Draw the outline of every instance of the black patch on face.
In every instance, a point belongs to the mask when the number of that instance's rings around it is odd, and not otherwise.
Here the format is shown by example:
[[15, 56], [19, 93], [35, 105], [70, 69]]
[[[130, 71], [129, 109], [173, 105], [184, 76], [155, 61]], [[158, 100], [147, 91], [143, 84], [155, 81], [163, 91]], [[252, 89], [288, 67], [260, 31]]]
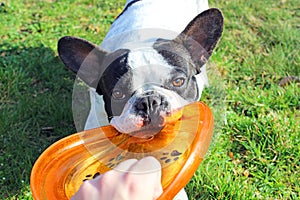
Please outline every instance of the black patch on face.
[[170, 65], [180, 67], [189, 65], [194, 63], [189, 63], [191, 60], [190, 56], [187, 50], [181, 45], [171, 40], [159, 39], [153, 44], [153, 48], [160, 54], [164, 57], [164, 58]]
[[[100, 80], [96, 92], [101, 95], [102, 93], [105, 104], [105, 109], [107, 113], [110, 121], [113, 116], [120, 115], [126, 103], [129, 99], [132, 93], [131, 88], [130, 78], [126, 78], [131, 76], [132, 73], [127, 61], [129, 50], [119, 50], [107, 56], [108, 63], [109, 63]], [[115, 90], [124, 94], [124, 98], [114, 98], [113, 94]]]
[[170, 65], [174, 66], [175, 68], [173, 77], [176, 78], [175, 74], [179, 72], [180, 75], [180, 73], [185, 74], [185, 84], [181, 87], [172, 89], [175, 91], [181, 96], [187, 100], [191, 102], [192, 102], [198, 99], [198, 91], [196, 81], [194, 75], [198, 74], [198, 72], [194, 63], [191, 58], [189, 53], [185, 47], [183, 45], [172, 40], [158, 39], [153, 45], [153, 47], [159, 54], [163, 56], [166, 62]]

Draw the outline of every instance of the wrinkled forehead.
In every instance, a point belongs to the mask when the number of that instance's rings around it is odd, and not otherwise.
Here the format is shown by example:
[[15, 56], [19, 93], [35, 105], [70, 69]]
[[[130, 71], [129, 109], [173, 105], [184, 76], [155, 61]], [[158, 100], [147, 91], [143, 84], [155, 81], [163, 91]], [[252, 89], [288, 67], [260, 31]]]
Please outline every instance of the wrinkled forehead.
[[[184, 67], [188, 61], [184, 58], [179, 58], [182, 56], [175, 52], [174, 52], [168, 48], [168, 53], [162, 52], [158, 49], [150, 46], [146, 47], [144, 46], [139, 48], [120, 50], [109, 55], [110, 64], [104, 74], [105, 78], [105, 86], [110, 81], [110, 88], [113, 85], [117, 85], [121, 86], [123, 84], [130, 84], [130, 88], [134, 90], [141, 87], [146, 84], [151, 84], [162, 85], [173, 77], [178, 73], [186, 73], [187, 68]], [[121, 87], [126, 87], [125, 85]]]
[[154, 49], [149, 47], [150, 48], [143, 48], [131, 50], [130, 51], [128, 54], [128, 66], [132, 69], [139, 69], [142, 67], [146, 67], [150, 65], [153, 66], [165, 66], [165, 68], [169, 68], [171, 67], [167, 62], [165, 58]]
[[158, 53], [155, 49], [151, 48], [142, 49], [139, 49], [130, 51], [128, 55], [128, 65], [132, 71], [132, 81], [134, 86], [139, 86], [144, 83], [154, 83], [161, 84], [164, 78], [165, 79], [169, 75], [172, 73], [174, 67], [168, 63], [164, 57]]

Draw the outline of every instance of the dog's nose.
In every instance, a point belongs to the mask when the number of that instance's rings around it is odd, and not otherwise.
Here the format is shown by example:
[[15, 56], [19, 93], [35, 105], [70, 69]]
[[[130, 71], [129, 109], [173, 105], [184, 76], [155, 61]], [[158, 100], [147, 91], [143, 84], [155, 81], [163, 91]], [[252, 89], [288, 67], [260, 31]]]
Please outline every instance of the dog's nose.
[[150, 91], [152, 92], [147, 92], [143, 94], [143, 96], [138, 98], [136, 102], [136, 110], [137, 112], [143, 119], [144, 126], [151, 124], [155, 126], [159, 126], [161, 125], [163, 120], [161, 116], [160, 117], [161, 111], [165, 110], [167, 106], [167, 103], [162, 96], [154, 93], [156, 92]]
[[145, 95], [137, 100], [137, 102], [136, 106], [139, 111], [143, 111], [147, 114], [150, 114], [157, 111], [158, 107], [160, 106], [162, 101], [160, 96], [154, 95], [153, 96], [153, 92], [145, 93]]
[[143, 94], [146, 96], [154, 95], [155, 92], [150, 90], [151, 91], [147, 91]]

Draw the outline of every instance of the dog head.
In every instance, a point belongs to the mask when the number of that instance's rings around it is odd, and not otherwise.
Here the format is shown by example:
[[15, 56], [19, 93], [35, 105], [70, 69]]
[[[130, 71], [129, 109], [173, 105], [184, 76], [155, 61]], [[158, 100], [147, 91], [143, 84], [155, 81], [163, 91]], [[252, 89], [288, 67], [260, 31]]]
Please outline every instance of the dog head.
[[164, 117], [171, 114], [173, 110], [177, 109], [188, 103], [198, 100], [200, 98], [202, 89], [206, 80], [197, 80], [197, 75], [204, 73], [202, 68], [208, 60], [221, 36], [223, 28], [223, 18], [221, 12], [216, 9], [210, 9], [200, 14], [191, 21], [183, 31], [174, 40], [169, 40], [160, 38], [155, 40], [152, 44], [142, 48], [128, 49], [119, 49], [113, 52], [108, 52], [93, 44], [83, 39], [72, 37], [64, 37], [59, 40], [58, 47], [59, 56], [67, 67], [77, 74], [79, 77], [91, 87], [95, 88], [97, 93], [103, 96], [106, 112], [110, 120], [119, 127], [120, 132], [133, 132], [141, 130], [154, 129], [161, 129], [164, 125]]

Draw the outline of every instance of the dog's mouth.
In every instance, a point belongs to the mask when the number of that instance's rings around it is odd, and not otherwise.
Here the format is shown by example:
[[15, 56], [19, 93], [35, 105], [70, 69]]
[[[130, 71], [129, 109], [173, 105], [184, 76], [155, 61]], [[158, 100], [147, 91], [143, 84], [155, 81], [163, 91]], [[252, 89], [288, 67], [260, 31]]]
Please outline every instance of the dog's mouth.
[[162, 130], [166, 124], [167, 120], [166, 119], [167, 115], [166, 114], [162, 114], [158, 116], [153, 116], [145, 114], [137, 114], [139, 115], [116, 116], [112, 118], [111, 123], [119, 132], [129, 134], [136, 137], [141, 137], [146, 138], [152, 136], [156, 134]]
[[158, 133], [168, 124], [174, 124], [179, 120], [181, 119], [182, 113], [182, 112], [177, 109], [170, 112], [168, 112], [156, 118], [153, 118], [156, 120], [153, 122], [151, 122], [151, 118], [146, 120], [140, 130], [130, 133], [132, 135], [136, 137], [139, 137], [148, 138], [152, 137]]
[[140, 115], [130, 115], [125, 117], [121, 116], [117, 116], [112, 119], [111, 123], [119, 132], [131, 135], [135, 137], [146, 139], [150, 138], [154, 136], [158, 133], [168, 124], [172, 124], [180, 120], [182, 113], [177, 110], [179, 109], [177, 109], [170, 112], [163, 112], [158, 116], [147, 116], [143, 115], [143, 117]]
[[123, 109], [123, 111], [120, 116], [114, 116], [111, 121], [111, 125], [115, 127], [119, 132], [128, 134], [136, 136], [137, 135], [141, 136], [144, 135], [147, 137], [156, 134], [162, 130], [164, 126], [168, 123], [168, 119], [173, 119], [172, 115], [180, 108], [189, 103], [177, 94], [177, 93], [159, 88], [154, 91], [148, 91], [131, 97]]

